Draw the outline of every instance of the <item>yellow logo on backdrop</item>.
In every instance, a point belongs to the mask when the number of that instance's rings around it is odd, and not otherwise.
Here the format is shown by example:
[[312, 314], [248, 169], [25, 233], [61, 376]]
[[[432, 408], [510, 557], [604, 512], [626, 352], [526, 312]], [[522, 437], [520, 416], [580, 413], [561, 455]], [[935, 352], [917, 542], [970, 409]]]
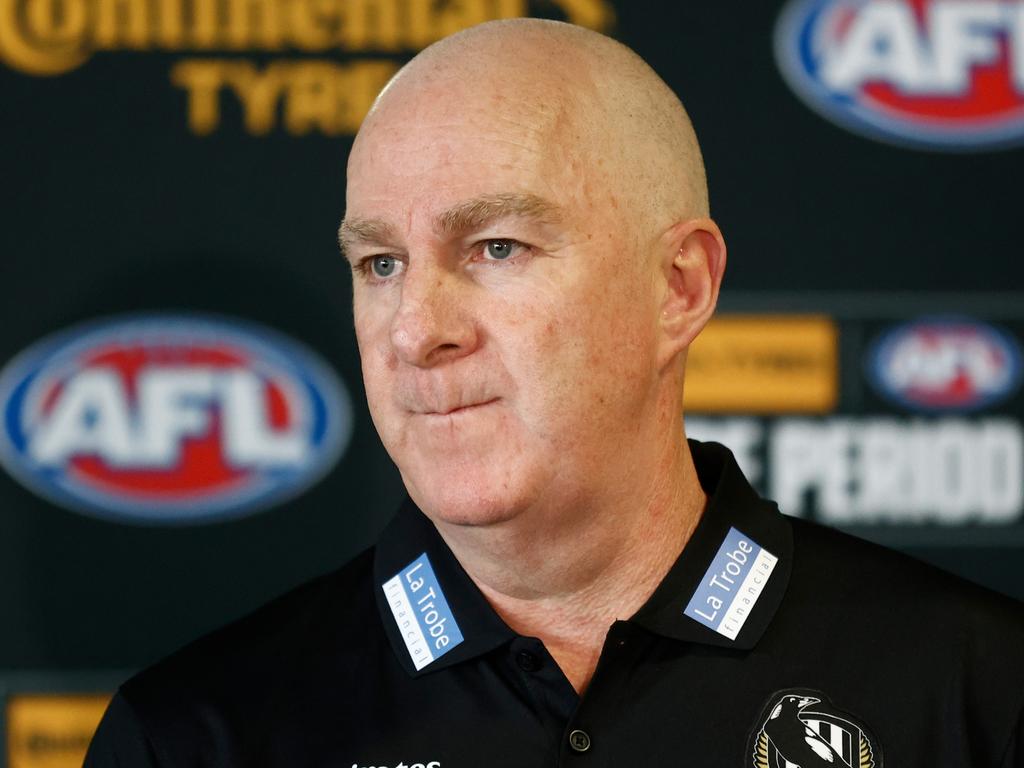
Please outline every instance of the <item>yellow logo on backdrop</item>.
[[[328, 135], [353, 134], [379, 91], [401, 65], [393, 56], [412, 53], [453, 32], [484, 21], [529, 15], [530, 0], [221, 0], [0, 0], [0, 60], [23, 73], [40, 76], [64, 74], [84, 64], [95, 52], [198, 52], [204, 57], [179, 61], [171, 67], [170, 83], [186, 92], [188, 126], [196, 135], [216, 131], [221, 121], [222, 92], [234, 97], [242, 107], [244, 125], [249, 134], [265, 134], [281, 123], [293, 136], [315, 131]], [[614, 21], [614, 10], [606, 0], [550, 0], [571, 22], [599, 30], [607, 30]], [[375, 58], [318, 59], [294, 58], [259, 64], [250, 59], [211, 57], [248, 52], [277, 55], [287, 51], [315, 55], [373, 53]]]
[[107, 695], [65, 695], [15, 694], [8, 699], [6, 711], [7, 733], [7, 768], [81, 768], [88, 745], [110, 699]]
[[827, 317], [811, 315], [723, 315], [713, 319], [693, 344], [688, 355], [683, 407], [688, 411], [712, 413], [764, 413], [787, 412], [824, 413], [835, 409], [838, 393], [838, 335], [834, 322]]

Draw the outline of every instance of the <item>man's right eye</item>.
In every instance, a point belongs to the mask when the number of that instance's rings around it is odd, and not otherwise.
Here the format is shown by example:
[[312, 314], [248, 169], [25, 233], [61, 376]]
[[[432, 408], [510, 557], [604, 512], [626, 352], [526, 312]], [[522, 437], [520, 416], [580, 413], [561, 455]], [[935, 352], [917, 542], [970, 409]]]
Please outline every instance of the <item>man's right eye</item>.
[[391, 256], [376, 256], [371, 259], [370, 266], [375, 276], [381, 278], [386, 278], [391, 276], [397, 269], [397, 259]]
[[403, 262], [399, 257], [385, 254], [380, 254], [363, 258], [355, 266], [354, 270], [371, 282], [389, 280], [402, 270]]

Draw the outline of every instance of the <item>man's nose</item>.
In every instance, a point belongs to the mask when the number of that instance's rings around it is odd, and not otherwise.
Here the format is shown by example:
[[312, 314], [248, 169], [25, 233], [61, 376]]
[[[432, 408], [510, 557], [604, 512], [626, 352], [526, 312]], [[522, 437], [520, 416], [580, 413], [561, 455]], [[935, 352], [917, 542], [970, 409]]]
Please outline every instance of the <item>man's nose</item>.
[[398, 356], [404, 362], [419, 367], [431, 367], [470, 354], [478, 344], [476, 326], [466, 301], [465, 290], [458, 275], [437, 266], [422, 263], [408, 268], [402, 282], [400, 303], [392, 322], [391, 339]]

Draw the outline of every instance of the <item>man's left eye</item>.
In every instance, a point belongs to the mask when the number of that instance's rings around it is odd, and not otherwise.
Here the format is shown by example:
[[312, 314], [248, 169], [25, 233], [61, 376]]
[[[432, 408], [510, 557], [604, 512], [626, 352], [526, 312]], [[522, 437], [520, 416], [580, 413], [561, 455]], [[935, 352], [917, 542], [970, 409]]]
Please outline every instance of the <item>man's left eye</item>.
[[485, 242], [483, 252], [486, 259], [493, 260], [506, 260], [512, 256], [520, 244], [513, 240], [502, 239], [504, 240], [490, 240]]

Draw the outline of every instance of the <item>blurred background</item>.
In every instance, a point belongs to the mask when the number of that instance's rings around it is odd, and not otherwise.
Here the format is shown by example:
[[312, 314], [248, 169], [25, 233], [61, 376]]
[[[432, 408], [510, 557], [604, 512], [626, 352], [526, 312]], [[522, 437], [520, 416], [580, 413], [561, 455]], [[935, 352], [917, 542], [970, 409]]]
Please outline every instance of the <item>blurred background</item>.
[[900, 549], [1018, 599], [1024, 598], [1024, 444], [1021, 376], [1024, 311], [1020, 242], [1024, 130], [1024, 28], [1021, 3], [1004, 0], [811, 0], [666, 4], [635, 0], [0, 0], [0, 92], [2, 99], [0, 306], [0, 767], [77, 766], [110, 692], [131, 672], [368, 547], [404, 493], [367, 415], [351, 321], [349, 270], [337, 252], [334, 233], [344, 210], [345, 162], [352, 136], [381, 85], [418, 50], [450, 32], [488, 19], [530, 15], [567, 20], [611, 34], [641, 53], [686, 103], [704, 149], [714, 212], [731, 250], [719, 315], [691, 352], [686, 432], [731, 446], [752, 480], [785, 510]]

